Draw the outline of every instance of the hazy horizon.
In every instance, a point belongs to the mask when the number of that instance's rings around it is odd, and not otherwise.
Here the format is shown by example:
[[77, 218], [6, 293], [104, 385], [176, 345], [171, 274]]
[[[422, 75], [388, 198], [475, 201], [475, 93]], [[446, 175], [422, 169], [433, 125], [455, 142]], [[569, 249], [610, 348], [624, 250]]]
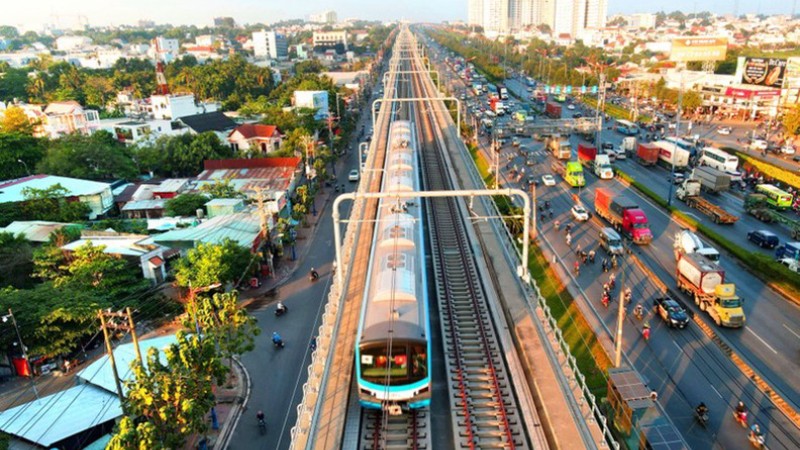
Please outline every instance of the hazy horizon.
[[[172, 0], [168, 2], [152, 0], [125, 1], [119, 0], [39, 0], [35, 9], [17, 2], [5, 6], [0, 25], [10, 25], [27, 29], [40, 29], [46, 24], [53, 24], [65, 28], [75, 27], [79, 22], [79, 16], [85, 17], [91, 26], [134, 25], [140, 20], [151, 20], [159, 24], [208, 26], [213, 24], [213, 17], [232, 16], [238, 24], [270, 23], [293, 19], [305, 19], [309, 15], [332, 9], [336, 12], [340, 20], [351, 18], [386, 21], [404, 19], [414, 22], [433, 22], [466, 20], [467, 0], [441, 0], [434, 2], [423, 0], [407, 0], [403, 2], [384, 2], [372, 0], [340, 0], [335, 2], [316, 0], [295, 0], [283, 4], [274, 0], [229, 0], [225, 2], [206, 0]], [[716, 14], [731, 14], [738, 2], [738, 13], [789, 14], [794, 10], [797, 0], [782, 2], [750, 2], [723, 0], [709, 0], [701, 2], [693, 0], [684, 0], [644, 2], [632, 0], [609, 0], [608, 15], [680, 10], [686, 13], [709, 11]]]

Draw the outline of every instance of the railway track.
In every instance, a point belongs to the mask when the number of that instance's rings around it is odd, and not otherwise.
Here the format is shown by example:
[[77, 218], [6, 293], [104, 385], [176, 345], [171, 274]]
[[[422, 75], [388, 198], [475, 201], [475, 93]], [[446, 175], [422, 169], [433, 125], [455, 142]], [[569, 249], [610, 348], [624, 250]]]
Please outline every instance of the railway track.
[[[443, 337], [448, 389], [449, 387], [455, 447], [471, 449], [494, 448], [530, 448], [529, 443], [504, 361], [488, 308], [485, 292], [469, 245], [465, 223], [455, 198], [430, 198], [427, 204], [427, 214], [434, 271], [434, 281]], [[423, 167], [423, 180], [426, 190], [449, 190], [453, 189], [436, 129], [436, 120], [428, 104], [414, 109]], [[431, 96], [418, 76], [414, 76], [415, 97]]]

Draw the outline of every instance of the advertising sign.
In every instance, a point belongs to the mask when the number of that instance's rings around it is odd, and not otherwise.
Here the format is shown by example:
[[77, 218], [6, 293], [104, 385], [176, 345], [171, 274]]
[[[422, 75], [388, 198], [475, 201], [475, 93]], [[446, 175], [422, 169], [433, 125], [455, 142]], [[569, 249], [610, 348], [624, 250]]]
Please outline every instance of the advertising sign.
[[726, 56], [728, 42], [726, 37], [687, 37], [673, 39], [670, 55], [670, 60], [677, 62], [702, 61], [717, 61], [724, 60]]
[[776, 88], [781, 88], [786, 71], [787, 63], [787, 59], [767, 58], [752, 58], [748, 57], [744, 59], [744, 65], [742, 73], [742, 83]]

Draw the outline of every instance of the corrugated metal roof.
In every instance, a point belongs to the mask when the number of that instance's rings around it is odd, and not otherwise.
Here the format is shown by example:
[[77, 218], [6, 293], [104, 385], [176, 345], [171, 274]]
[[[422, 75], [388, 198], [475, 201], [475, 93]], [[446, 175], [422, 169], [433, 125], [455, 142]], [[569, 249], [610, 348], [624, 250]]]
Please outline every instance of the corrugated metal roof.
[[123, 414], [117, 395], [92, 385], [82, 385], [73, 387], [57, 393], [7, 410], [0, 413], [0, 430], [46, 447], [100, 424], [113, 420]]
[[[104, 356], [77, 373], [77, 377], [86, 382], [97, 386], [107, 391], [116, 395], [116, 385], [114, 379], [113, 370], [106, 354]], [[127, 380], [133, 376], [130, 365], [136, 358], [135, 350], [132, 343], [118, 345], [114, 352], [114, 356], [121, 380]], [[145, 359], [150, 348], [158, 348], [161, 352], [161, 363], [166, 364], [167, 362], [163, 350], [173, 343], [177, 342], [175, 335], [170, 335], [151, 339], [143, 340], [139, 342], [142, 355]], [[123, 384], [123, 393], [128, 391]]]
[[117, 255], [134, 256], [138, 257], [150, 252], [154, 249], [143, 246], [142, 241], [149, 237], [145, 235], [119, 235], [117, 236], [87, 236], [72, 242], [61, 247], [62, 250], [73, 251], [89, 243], [95, 246], [105, 246], [104, 253]]
[[221, 243], [226, 239], [230, 239], [249, 249], [256, 240], [260, 232], [260, 220], [258, 216], [250, 212], [241, 212], [236, 214], [223, 215], [212, 218], [195, 227], [169, 231], [151, 238], [154, 242], [169, 246], [167, 243], [180, 241], [193, 243]]
[[165, 199], [151, 199], [147, 200], [130, 201], [126, 203], [121, 209], [121, 211], [148, 210], [157, 209], [164, 209], [166, 201]]
[[67, 223], [63, 223], [43, 221], [16, 221], [11, 223], [6, 228], [0, 228], [0, 231], [11, 233], [15, 235], [22, 234], [28, 241], [41, 243], [48, 242], [51, 233], [65, 226], [76, 227], [81, 225]]
[[0, 203], [15, 202], [19, 202], [25, 200], [22, 192], [24, 188], [46, 189], [58, 183], [67, 190], [67, 196], [82, 196], [99, 194], [105, 190], [110, 188], [111, 184], [86, 180], [56, 176], [46, 175], [34, 175], [6, 182], [0, 185]]

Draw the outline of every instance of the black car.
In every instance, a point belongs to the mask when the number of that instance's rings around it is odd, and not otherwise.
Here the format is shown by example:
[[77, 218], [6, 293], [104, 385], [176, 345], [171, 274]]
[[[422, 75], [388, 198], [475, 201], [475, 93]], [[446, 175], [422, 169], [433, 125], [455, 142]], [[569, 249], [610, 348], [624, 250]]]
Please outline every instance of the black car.
[[686, 312], [677, 301], [669, 297], [659, 297], [654, 299], [655, 313], [662, 318], [669, 327], [685, 328], [689, 322], [689, 318]]
[[779, 240], [778, 236], [771, 232], [767, 230], [754, 230], [747, 233], [747, 239], [751, 241], [757, 245], [763, 248], [773, 249], [779, 245]]

